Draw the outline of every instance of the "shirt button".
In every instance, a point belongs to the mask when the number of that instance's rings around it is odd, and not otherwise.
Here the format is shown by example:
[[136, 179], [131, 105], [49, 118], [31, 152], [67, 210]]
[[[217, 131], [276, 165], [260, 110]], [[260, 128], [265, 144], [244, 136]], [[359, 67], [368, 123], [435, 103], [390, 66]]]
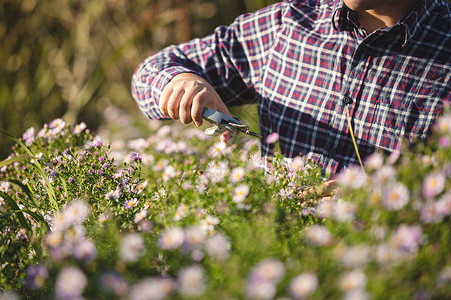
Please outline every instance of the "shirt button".
[[348, 96], [344, 96], [342, 100], [344, 104], [350, 104], [354, 101]]

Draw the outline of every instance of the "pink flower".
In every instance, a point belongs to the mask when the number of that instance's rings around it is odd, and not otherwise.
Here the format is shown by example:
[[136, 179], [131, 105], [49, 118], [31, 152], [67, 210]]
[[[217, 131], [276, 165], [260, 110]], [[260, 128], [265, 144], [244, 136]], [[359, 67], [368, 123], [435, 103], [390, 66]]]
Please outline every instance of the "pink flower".
[[394, 183], [387, 188], [384, 193], [384, 197], [383, 197], [382, 201], [387, 209], [392, 211], [399, 210], [404, 207], [408, 203], [409, 199], [409, 192], [408, 190], [403, 184], [399, 183]]
[[245, 184], [237, 186], [234, 190], [233, 201], [233, 202], [237, 203], [241, 203], [247, 196], [249, 192], [249, 187]]
[[277, 142], [279, 138], [279, 134], [276, 132], [272, 132], [274, 133], [269, 134], [266, 138], [265, 140], [267, 144], [273, 144]]
[[139, 201], [138, 200], [137, 198], [133, 198], [128, 200], [124, 203], [124, 207], [127, 209], [132, 208], [137, 206]]
[[79, 134], [85, 129], [87, 128], [87, 126], [84, 122], [80, 122], [82, 123], [75, 125], [74, 130], [74, 134], [78, 135]]
[[423, 182], [423, 193], [424, 197], [428, 198], [432, 198], [437, 195], [441, 193], [443, 191], [445, 184], [445, 177], [442, 173], [438, 173], [436, 174], [431, 174], [425, 177], [425, 178]]

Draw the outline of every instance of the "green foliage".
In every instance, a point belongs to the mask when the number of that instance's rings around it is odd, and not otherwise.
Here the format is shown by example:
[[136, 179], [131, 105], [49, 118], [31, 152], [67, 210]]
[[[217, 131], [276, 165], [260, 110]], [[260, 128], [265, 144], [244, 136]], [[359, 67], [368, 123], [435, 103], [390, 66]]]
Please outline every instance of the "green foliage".
[[[2, 237], [0, 251], [3, 259], [0, 278], [3, 289], [12, 291], [24, 299], [70, 298], [82, 296], [88, 299], [131, 298], [159, 299], [174, 298], [216, 299], [220, 298], [273, 299], [278, 297], [332, 299], [344, 297], [405, 299], [426, 296], [432, 299], [441, 299], [450, 297], [451, 263], [449, 254], [451, 202], [449, 183], [451, 117], [447, 114], [439, 120], [429, 146], [418, 145], [415, 152], [407, 151], [386, 158], [377, 153], [365, 163], [365, 174], [358, 165], [336, 175], [337, 187], [330, 199], [322, 199], [319, 187], [323, 181], [320, 167], [299, 157], [289, 162], [278, 155], [268, 159], [259, 158], [258, 141], [241, 136], [228, 146], [206, 136], [198, 129], [171, 123], [150, 122], [149, 126], [136, 124], [131, 130], [149, 138], [125, 139], [116, 135], [114, 128], [131, 120], [116, 111], [113, 125], [109, 124], [111, 142], [92, 134], [81, 124], [72, 128], [60, 119], [53, 120], [35, 135], [28, 132], [0, 170]], [[54, 192], [58, 209], [54, 210], [49, 200], [49, 186]], [[38, 162], [42, 167], [43, 175], [35, 168]], [[30, 158], [14, 160], [14, 156]]]

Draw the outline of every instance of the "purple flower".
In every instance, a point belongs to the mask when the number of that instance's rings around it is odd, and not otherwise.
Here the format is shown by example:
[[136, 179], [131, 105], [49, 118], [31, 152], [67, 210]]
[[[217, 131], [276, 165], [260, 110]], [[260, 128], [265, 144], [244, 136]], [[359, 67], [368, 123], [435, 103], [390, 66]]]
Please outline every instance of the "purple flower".
[[133, 198], [128, 200], [124, 203], [124, 207], [127, 209], [132, 208], [137, 206], [139, 202], [137, 198]]
[[121, 275], [114, 271], [106, 271], [100, 275], [100, 284], [103, 289], [108, 292], [118, 295], [122, 295], [127, 291], [128, 287], [127, 283], [121, 276]]
[[101, 146], [102, 144], [103, 143], [99, 140], [94, 140], [91, 142], [91, 146], [95, 148], [97, 148]]
[[272, 132], [274, 133], [269, 134], [266, 138], [265, 140], [267, 144], [273, 144], [277, 142], [279, 138], [279, 134], [276, 132]]
[[104, 169], [106, 169], [110, 167], [110, 164], [108, 163], [104, 163], [101, 168]]
[[35, 265], [37, 266], [29, 266], [27, 269], [25, 279], [25, 284], [28, 288], [35, 289], [39, 289], [43, 287], [48, 276], [49, 276], [48, 271], [45, 267], [40, 265]]
[[142, 156], [141, 158], [137, 152], [133, 152], [130, 154], [130, 158], [133, 160], [142, 160]]

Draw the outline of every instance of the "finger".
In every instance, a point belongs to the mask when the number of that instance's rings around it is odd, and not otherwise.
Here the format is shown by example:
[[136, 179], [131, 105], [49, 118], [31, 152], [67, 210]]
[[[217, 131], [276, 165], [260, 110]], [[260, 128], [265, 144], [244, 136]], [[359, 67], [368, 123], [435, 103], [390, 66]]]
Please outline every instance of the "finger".
[[202, 104], [202, 97], [205, 93], [206, 89], [205, 88], [198, 92], [194, 97], [192, 101], [191, 112], [191, 117], [196, 126], [199, 127], [203, 124], [203, 118], [202, 116], [205, 105]]
[[184, 124], [188, 124], [192, 122], [191, 112], [193, 100], [194, 95], [196, 94], [192, 92], [185, 92], [180, 102], [179, 107], [179, 115], [180, 121]]
[[175, 120], [179, 119], [179, 105], [185, 91], [181, 88], [174, 88], [172, 93], [170, 97], [169, 98], [167, 107], [168, 113], [168, 114], [171, 118]]
[[159, 107], [161, 111], [164, 115], [168, 116], [168, 112], [167, 107], [169, 99], [173, 91], [173, 85], [170, 81], [163, 90], [163, 91], [160, 96], [159, 103]]

